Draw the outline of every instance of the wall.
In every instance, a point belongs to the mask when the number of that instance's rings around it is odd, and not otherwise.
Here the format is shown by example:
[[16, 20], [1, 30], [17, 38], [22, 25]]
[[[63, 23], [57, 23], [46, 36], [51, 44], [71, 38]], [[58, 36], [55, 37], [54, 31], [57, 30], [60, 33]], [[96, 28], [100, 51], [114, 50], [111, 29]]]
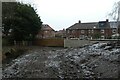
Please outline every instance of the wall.
[[63, 47], [64, 45], [64, 39], [38, 39], [35, 41], [35, 45], [40, 46], [55, 47]]
[[[110, 39], [102, 40], [86, 40], [72, 39], [38, 39], [35, 41], [35, 45], [39, 46], [52, 47], [81, 47], [86, 45], [90, 45], [97, 42], [103, 43], [110, 42], [114, 42], [118, 40], [108, 40]], [[119, 40], [119, 42], [120, 42], [120, 41]]]
[[92, 41], [90, 42], [89, 40], [85, 40], [71, 39], [38, 39], [35, 41], [35, 45], [39, 46], [52, 47], [80, 47], [85, 45], [89, 45], [96, 42], [97, 41]]
[[81, 47], [87, 45], [91, 45], [91, 44], [96, 42], [97, 41], [92, 41], [92, 42], [88, 40], [84, 40], [72, 39], [64, 39], [64, 47]]
[[112, 39], [98, 40], [86, 40], [72, 39], [64, 39], [64, 47], [81, 47], [86, 45], [90, 45], [97, 42], [103, 43], [112, 42], [116, 42], [116, 41], [120, 42], [120, 39], [119, 41], [116, 39], [117, 40], [113, 39], [112, 41]]

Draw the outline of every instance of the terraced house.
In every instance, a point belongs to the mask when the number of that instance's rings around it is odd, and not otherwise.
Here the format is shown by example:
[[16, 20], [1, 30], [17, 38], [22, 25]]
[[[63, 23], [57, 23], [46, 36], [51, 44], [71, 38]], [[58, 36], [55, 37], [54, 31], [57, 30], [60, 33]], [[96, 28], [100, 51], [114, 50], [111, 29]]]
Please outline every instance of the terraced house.
[[109, 21], [107, 18], [106, 21], [93, 22], [87, 23], [81, 23], [81, 21], [80, 21], [77, 23], [76, 23], [68, 28], [66, 30], [66, 34], [68, 38], [73, 38], [88, 39], [104, 39], [111, 38], [111, 36], [118, 33], [119, 32], [120, 34], [120, 27], [118, 30], [117, 26], [117, 22], [109, 22]]

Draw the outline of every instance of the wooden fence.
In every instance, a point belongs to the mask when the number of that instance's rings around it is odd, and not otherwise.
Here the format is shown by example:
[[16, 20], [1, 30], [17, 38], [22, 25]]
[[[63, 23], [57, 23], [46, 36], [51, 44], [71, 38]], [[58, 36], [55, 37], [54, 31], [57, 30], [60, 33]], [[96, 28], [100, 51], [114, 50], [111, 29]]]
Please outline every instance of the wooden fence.
[[38, 46], [42, 46], [55, 47], [64, 47], [64, 39], [39, 39], [35, 40], [34, 44]]

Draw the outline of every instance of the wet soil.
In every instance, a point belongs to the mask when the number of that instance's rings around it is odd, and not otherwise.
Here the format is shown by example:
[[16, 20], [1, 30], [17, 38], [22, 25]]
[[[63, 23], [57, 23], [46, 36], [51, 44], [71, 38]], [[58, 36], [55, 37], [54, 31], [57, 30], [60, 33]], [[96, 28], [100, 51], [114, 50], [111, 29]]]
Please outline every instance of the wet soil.
[[11, 63], [7, 64], [4, 65], [7, 67], [3, 67], [3, 79], [8, 78], [58, 78], [62, 79], [67, 78], [116, 78], [118, 79], [120, 75], [119, 73], [120, 69], [120, 48], [112, 48], [109, 50], [105, 49], [105, 45], [104, 47], [101, 47], [101, 44], [97, 44], [99, 43], [81, 48], [65, 48], [47, 47], [34, 47], [25, 54], [21, 56], [16, 59], [12, 60]]

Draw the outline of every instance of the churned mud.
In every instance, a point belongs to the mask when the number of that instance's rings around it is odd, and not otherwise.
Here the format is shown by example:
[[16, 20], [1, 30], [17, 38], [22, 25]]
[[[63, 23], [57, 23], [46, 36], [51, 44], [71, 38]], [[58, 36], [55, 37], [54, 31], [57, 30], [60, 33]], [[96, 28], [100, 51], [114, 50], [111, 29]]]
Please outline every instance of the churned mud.
[[16, 59], [12, 60], [12, 62], [8, 64], [7, 63], [5, 69], [3, 66], [3, 79], [6, 78], [62, 78], [60, 79], [67, 78], [119, 78], [120, 74], [119, 75], [120, 63], [120, 48], [113, 48], [109, 45], [108, 47], [107, 43], [97, 43], [90, 46], [86, 46], [82, 48], [64, 48], [46, 47], [36, 47], [33, 49], [32, 49], [25, 54], [21, 56]]

